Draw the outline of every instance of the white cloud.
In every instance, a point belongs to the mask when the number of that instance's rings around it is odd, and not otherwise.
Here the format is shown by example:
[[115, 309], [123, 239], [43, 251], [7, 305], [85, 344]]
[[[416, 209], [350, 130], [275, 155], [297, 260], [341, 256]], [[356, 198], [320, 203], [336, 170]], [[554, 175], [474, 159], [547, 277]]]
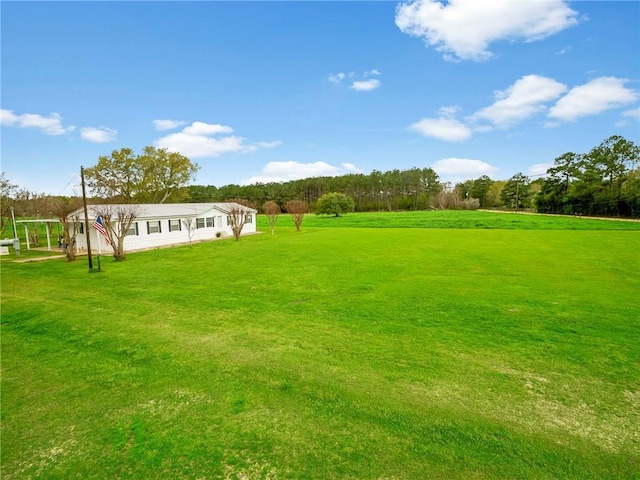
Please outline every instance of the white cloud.
[[622, 116], [631, 118], [636, 119], [640, 119], [640, 108], [636, 108], [634, 109], [627, 110], [623, 112], [622, 111]]
[[350, 88], [357, 91], [370, 91], [375, 89], [380, 86], [380, 81], [376, 79], [370, 79], [368, 80], [354, 81]]
[[213, 158], [230, 153], [250, 153], [262, 148], [273, 148], [281, 144], [281, 141], [263, 142], [258, 142], [254, 144], [247, 143], [245, 138], [237, 135], [227, 135], [234, 131], [231, 127], [218, 124], [210, 124], [202, 122], [193, 122], [190, 126], [186, 127], [180, 132], [169, 134], [155, 140], [154, 145], [159, 148], [165, 148], [170, 151], [178, 152], [190, 158]]
[[496, 101], [493, 105], [483, 108], [470, 117], [471, 120], [487, 120], [498, 127], [507, 127], [546, 109], [544, 103], [554, 100], [567, 90], [566, 86], [553, 79], [536, 75], [527, 75], [522, 77], [506, 90], [495, 92]]
[[326, 176], [336, 176], [343, 175], [347, 173], [362, 173], [355, 165], [348, 163], [344, 163], [339, 167], [321, 161], [312, 163], [302, 163], [294, 161], [275, 162], [270, 162], [262, 169], [261, 174], [250, 178], [242, 182], [243, 185], [248, 185], [258, 183], [283, 182], [306, 178]]
[[472, 130], [466, 125], [454, 119], [445, 116], [438, 118], [425, 118], [409, 126], [409, 129], [417, 132], [424, 136], [435, 138], [441, 140], [453, 142], [466, 140], [472, 136]]
[[330, 82], [338, 84], [339, 83], [346, 78], [346, 74], [341, 72], [336, 74], [332, 74], [327, 77]]
[[395, 22], [398, 27], [403, 33], [422, 38], [426, 44], [443, 53], [445, 59], [482, 61], [492, 57], [489, 47], [490, 43], [506, 40], [522, 40], [528, 42], [537, 41], [557, 33], [578, 23], [577, 14], [562, 0], [530, 1], [496, 0], [487, 1], [471, 0], [450, 0], [445, 4], [437, 0], [417, 0], [412, 2], [400, 4], [397, 8]]
[[363, 173], [363, 171], [351, 163], [342, 163], [341, 165], [346, 172], [349, 173]]
[[178, 152], [190, 158], [197, 158], [218, 157], [224, 154], [231, 153], [248, 153], [257, 149], [257, 147], [246, 144], [244, 137], [232, 136], [228, 136], [220, 138], [214, 138], [201, 135], [192, 135], [184, 132], [180, 132], [161, 137], [154, 142], [156, 147], [161, 148], [165, 148], [170, 151]]
[[476, 178], [483, 175], [490, 175], [496, 173], [499, 169], [483, 161], [473, 159], [457, 158], [446, 158], [437, 161], [431, 166], [439, 175], [472, 178]]
[[217, 124], [209, 124], [202, 122], [193, 122], [190, 126], [185, 128], [183, 132], [190, 135], [214, 135], [224, 133], [232, 133], [233, 129], [230, 127]]
[[554, 52], [555, 55], [563, 55], [571, 51], [572, 49], [572, 47], [570, 46], [568, 47], [561, 48], [561, 49]]
[[341, 72], [336, 74], [332, 74], [327, 77], [329, 81], [335, 84], [340, 84], [344, 80], [348, 78], [351, 83], [350, 88], [355, 91], [370, 91], [380, 87], [381, 83], [378, 79], [369, 78], [373, 76], [380, 76], [381, 72], [375, 68], [361, 73], [352, 72], [348, 73]]
[[170, 130], [181, 126], [187, 123], [182, 121], [167, 119], [158, 119], [152, 121], [153, 124], [156, 130]]
[[282, 144], [282, 142], [278, 140], [270, 142], [259, 141], [261, 142], [256, 142], [255, 145], [260, 148], [273, 148], [278, 146]]
[[626, 80], [613, 77], [600, 77], [580, 86], [573, 88], [549, 110], [549, 117], [565, 121], [573, 121], [581, 117], [598, 114], [604, 111], [633, 103], [638, 100], [638, 93], [624, 86]]
[[[495, 128], [509, 128], [539, 113], [548, 111], [548, 119], [544, 127], [556, 127], [563, 121], [572, 121], [584, 116], [597, 114], [610, 109], [617, 108], [637, 102], [640, 97], [638, 92], [624, 86], [626, 80], [613, 77], [601, 77], [567, 91], [567, 86], [551, 78], [532, 74], [521, 77], [505, 90], [494, 92], [495, 101], [492, 105], [485, 107], [466, 117], [461, 121], [455, 118], [460, 108], [456, 106], [445, 106], [440, 108], [438, 118], [424, 118], [409, 126], [409, 129], [428, 137], [453, 142], [466, 140], [476, 133], [491, 131]], [[624, 111], [621, 116], [628, 118], [640, 118], [640, 109], [635, 108]], [[615, 126], [625, 126], [624, 119]], [[551, 108], [546, 105], [558, 100]]]
[[622, 118], [614, 124], [617, 127], [626, 127], [629, 123], [629, 119], [632, 121], [640, 121], [640, 108], [636, 108], [634, 109], [626, 110], [621, 113]]
[[546, 163], [542, 163], [531, 165], [527, 170], [526, 175], [530, 177], [536, 177], [545, 176], [548, 169], [555, 165], [551, 162]]
[[118, 131], [102, 126], [98, 128], [92, 127], [86, 127], [81, 129], [80, 132], [82, 138], [87, 141], [95, 143], [106, 143], [115, 140]]
[[70, 132], [74, 130], [76, 126], [62, 127], [62, 118], [59, 113], [52, 112], [48, 118], [38, 114], [32, 114], [28, 113], [19, 115], [14, 114], [11, 110], [2, 109], [0, 112], [0, 121], [3, 126], [16, 126], [22, 128], [37, 128], [47, 135], [62, 135]]
[[13, 113], [14, 112], [6, 109], [1, 109], [0, 112], [0, 121], [1, 125], [6, 126], [12, 126], [16, 123], [18, 122], [18, 116]]

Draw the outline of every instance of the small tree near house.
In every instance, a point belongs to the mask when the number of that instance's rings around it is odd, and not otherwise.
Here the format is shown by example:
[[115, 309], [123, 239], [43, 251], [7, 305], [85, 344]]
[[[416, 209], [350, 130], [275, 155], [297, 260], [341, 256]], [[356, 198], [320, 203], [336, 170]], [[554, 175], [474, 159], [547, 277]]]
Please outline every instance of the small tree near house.
[[191, 217], [182, 219], [181, 218], [181, 222], [187, 232], [187, 233], [189, 240], [190, 248], [192, 245], [192, 238], [196, 230], [196, 222], [195, 217]]
[[125, 260], [124, 243], [127, 232], [137, 217], [139, 212], [139, 206], [131, 204], [121, 204], [117, 205], [104, 205], [93, 208], [94, 212], [101, 217], [104, 227], [107, 232], [111, 246], [113, 250], [113, 256], [116, 261]]
[[71, 215], [75, 211], [80, 207], [80, 199], [72, 198], [57, 197], [52, 204], [52, 213], [57, 216], [62, 226], [62, 245], [68, 262], [72, 262], [76, 260], [76, 241], [79, 230], [79, 215]]
[[236, 241], [239, 241], [242, 230], [247, 220], [247, 217], [252, 214], [250, 208], [239, 202], [243, 200], [233, 200], [233, 203], [230, 203], [230, 207], [228, 211], [228, 220], [232, 230], [233, 235]]
[[277, 202], [273, 201], [267, 201], [263, 206], [263, 210], [268, 219], [271, 230], [272, 235], [274, 235], [275, 227], [278, 217], [281, 212], [280, 207]]
[[300, 200], [292, 200], [285, 204], [286, 211], [290, 214], [294, 222], [297, 231], [299, 231], [305, 214], [308, 212], [308, 205], [306, 201]]

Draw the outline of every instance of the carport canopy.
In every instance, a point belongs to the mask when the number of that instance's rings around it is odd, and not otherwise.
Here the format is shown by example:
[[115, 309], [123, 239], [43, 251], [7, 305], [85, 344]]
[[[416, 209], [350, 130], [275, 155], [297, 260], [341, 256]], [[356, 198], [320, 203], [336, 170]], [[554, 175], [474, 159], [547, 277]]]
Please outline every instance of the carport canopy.
[[[51, 251], [51, 238], [50, 224], [55, 223], [60, 223], [60, 220], [56, 218], [52, 219], [42, 218], [40, 219], [18, 220], [15, 221], [16, 224], [24, 224], [25, 230], [25, 234], [27, 246], [27, 250], [30, 250], [30, 242], [29, 237], [28, 224], [37, 223], [44, 223], [46, 232], [48, 250]], [[15, 234], [17, 237], [17, 230]]]

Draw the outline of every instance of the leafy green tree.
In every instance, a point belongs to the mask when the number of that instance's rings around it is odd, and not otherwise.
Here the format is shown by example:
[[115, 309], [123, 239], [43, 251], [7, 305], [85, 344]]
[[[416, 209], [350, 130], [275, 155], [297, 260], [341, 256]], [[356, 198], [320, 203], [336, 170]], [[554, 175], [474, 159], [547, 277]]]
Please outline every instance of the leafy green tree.
[[454, 190], [458, 195], [460, 200], [464, 200], [468, 198], [472, 198], [472, 189], [474, 184], [474, 180], [465, 180], [467, 181], [456, 183]]
[[640, 216], [640, 168], [629, 171], [621, 188], [622, 198], [626, 201], [629, 206], [630, 214], [632, 217], [636, 217]]
[[199, 168], [197, 164], [191, 162], [189, 158], [177, 152], [170, 152], [165, 149], [158, 149], [152, 146], [148, 146], [143, 149], [143, 154], [137, 157], [137, 161], [141, 164], [143, 175], [141, 187], [138, 191], [136, 200], [142, 203], [163, 203], [168, 200], [179, 201], [178, 195], [181, 187], [187, 185], [195, 176]]
[[473, 181], [470, 191], [470, 196], [479, 200], [481, 209], [486, 207], [486, 198], [488, 193], [491, 186], [494, 182], [491, 178], [486, 175], [484, 175], [479, 178]]
[[186, 201], [196, 203], [208, 203], [213, 201], [215, 193], [218, 189], [214, 186], [208, 185], [209, 186], [191, 185], [186, 187], [187, 193], [184, 197]]
[[567, 193], [572, 181], [579, 177], [583, 160], [583, 155], [571, 152], [567, 152], [554, 160], [554, 166], [548, 169], [547, 173], [554, 179], [553, 183], [563, 186], [563, 190], [560, 190], [563, 195]]
[[603, 141], [600, 145], [589, 152], [586, 157], [591, 163], [592, 167], [601, 173], [606, 190], [608, 198], [611, 204], [615, 203], [615, 213], [621, 214], [622, 186], [625, 176], [629, 169], [639, 161], [640, 157], [640, 147], [620, 136], [612, 136]]
[[284, 182], [258, 183], [244, 186], [234, 185], [223, 186], [214, 193], [212, 200], [223, 202], [235, 197], [250, 199], [256, 205], [262, 205], [266, 201], [275, 201], [283, 208], [287, 202], [297, 199], [304, 201], [313, 206], [324, 193], [331, 192], [343, 193], [354, 199], [356, 211], [392, 210], [405, 209], [415, 210], [429, 208], [442, 188], [437, 173], [430, 168], [412, 168], [408, 170], [395, 170], [384, 172], [374, 170], [371, 174], [350, 174], [333, 177], [316, 177]]
[[560, 213], [571, 214], [571, 206], [568, 202], [568, 197], [566, 194], [566, 185], [562, 178], [551, 176], [545, 180], [535, 199], [535, 204], [538, 212], [543, 213]]
[[489, 188], [485, 197], [484, 204], [485, 202], [485, 208], [492, 207], [498, 207], [502, 206], [501, 198], [501, 194], [503, 189], [506, 184], [506, 181], [500, 180], [498, 181], [494, 181]]
[[529, 206], [530, 196], [530, 185], [528, 177], [521, 173], [517, 173], [508, 180], [502, 190], [500, 197], [504, 206], [518, 210], [518, 209]]
[[88, 188], [97, 196], [114, 199], [123, 203], [133, 203], [136, 196], [142, 185], [144, 174], [142, 170], [141, 165], [137, 160], [132, 149], [128, 148], [120, 148], [122, 149], [112, 151], [111, 156], [99, 156], [97, 164], [93, 167], [84, 169], [84, 174]]
[[355, 205], [354, 201], [350, 196], [337, 192], [330, 193], [326, 193], [319, 198], [316, 204], [316, 214], [321, 214], [334, 215], [335, 218], [354, 210]]
[[100, 156], [95, 166], [84, 170], [88, 186], [96, 195], [118, 201], [122, 203], [163, 203], [167, 200], [180, 200], [171, 196], [184, 191], [182, 187], [194, 178], [199, 167], [181, 154], [153, 147], [145, 147], [141, 155], [135, 155], [132, 149], [128, 148], [113, 151], [110, 156]]

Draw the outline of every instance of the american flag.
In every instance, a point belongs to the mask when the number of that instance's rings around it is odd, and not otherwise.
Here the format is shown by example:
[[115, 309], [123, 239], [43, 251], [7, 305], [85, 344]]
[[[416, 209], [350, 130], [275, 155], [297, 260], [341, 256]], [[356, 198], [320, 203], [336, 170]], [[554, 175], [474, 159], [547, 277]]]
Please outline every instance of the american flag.
[[109, 245], [110, 243], [109, 237], [107, 232], [105, 228], [100, 215], [98, 215], [92, 226], [95, 230], [103, 235], [107, 244]]

